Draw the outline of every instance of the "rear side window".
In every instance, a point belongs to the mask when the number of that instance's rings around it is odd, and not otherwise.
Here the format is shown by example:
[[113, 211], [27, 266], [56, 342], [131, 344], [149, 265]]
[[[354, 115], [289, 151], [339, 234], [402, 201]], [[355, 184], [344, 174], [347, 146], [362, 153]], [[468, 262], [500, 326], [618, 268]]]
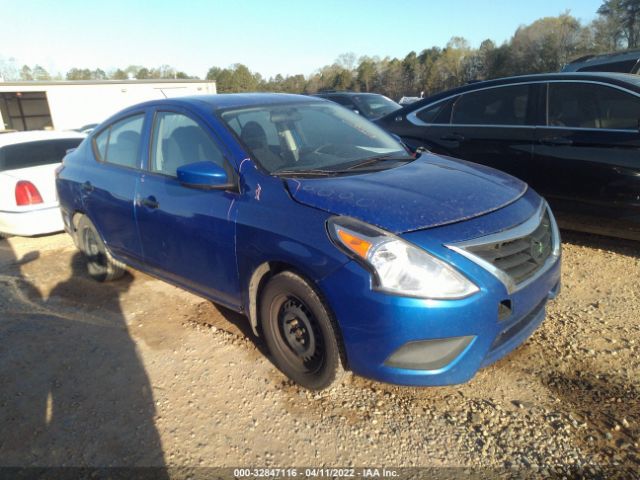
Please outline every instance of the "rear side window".
[[591, 65], [583, 67], [578, 69], [578, 71], [589, 72], [595, 72], [599, 71], [610, 72], [627, 73], [631, 73], [635, 66], [638, 60], [636, 59], [607, 63], [596, 65]]
[[65, 155], [68, 149], [76, 148], [81, 142], [81, 138], [68, 139], [44, 140], [5, 146], [0, 149], [0, 171], [18, 169], [60, 163]]
[[451, 117], [451, 107], [455, 100], [450, 100], [446, 101], [443, 101], [430, 106], [425, 107], [417, 112], [416, 113], [416, 118], [427, 124], [449, 124]]
[[529, 99], [529, 86], [524, 84], [509, 86], [499, 87], [463, 94], [454, 105], [453, 109], [452, 124], [487, 125], [525, 125], [527, 121], [527, 107]]
[[330, 100], [345, 106], [349, 106], [353, 108], [353, 103], [350, 99], [340, 96], [334, 95], [330, 95], [326, 97]]
[[134, 116], [128, 117], [112, 124], [97, 135], [94, 139], [95, 148], [97, 155], [101, 161], [131, 168], [138, 168], [138, 163], [140, 144], [144, 120], [144, 114], [140, 114]]
[[583, 128], [637, 130], [639, 126], [640, 114], [640, 98], [615, 88], [594, 84], [574, 82], [549, 83], [548, 100], [548, 126]]
[[178, 167], [192, 163], [206, 161], [213, 162], [224, 168], [225, 164], [224, 158], [222, 153], [206, 131], [201, 128], [195, 121], [185, 115], [171, 112], [159, 112], [156, 116], [153, 135], [153, 143], [151, 155], [151, 171], [176, 177]]

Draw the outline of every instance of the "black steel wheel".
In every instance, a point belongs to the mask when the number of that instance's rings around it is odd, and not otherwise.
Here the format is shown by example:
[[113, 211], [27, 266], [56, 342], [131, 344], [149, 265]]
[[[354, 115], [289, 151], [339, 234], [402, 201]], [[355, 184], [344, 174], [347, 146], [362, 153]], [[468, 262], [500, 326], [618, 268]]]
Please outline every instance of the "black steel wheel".
[[260, 316], [262, 329], [268, 347], [276, 366], [291, 379], [307, 388], [317, 390], [325, 388], [333, 382], [342, 368], [336, 332], [328, 310], [314, 289], [301, 277], [291, 272], [282, 272], [272, 277], [263, 289], [260, 302]]
[[90, 276], [98, 281], [103, 282], [115, 280], [122, 277], [125, 273], [125, 269], [114, 261], [109, 255], [103, 242], [95, 227], [88, 217], [84, 216], [78, 221], [77, 233], [80, 247], [87, 259], [87, 270]]

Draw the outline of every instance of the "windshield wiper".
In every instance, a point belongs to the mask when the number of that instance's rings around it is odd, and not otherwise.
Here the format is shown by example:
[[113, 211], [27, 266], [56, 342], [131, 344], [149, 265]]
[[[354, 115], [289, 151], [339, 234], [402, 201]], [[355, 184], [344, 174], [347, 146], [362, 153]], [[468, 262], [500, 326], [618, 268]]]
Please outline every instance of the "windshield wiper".
[[411, 156], [399, 156], [395, 153], [388, 154], [380, 155], [366, 158], [351, 166], [346, 168], [344, 171], [352, 170], [385, 161], [402, 161], [409, 162], [415, 160], [415, 158]]
[[328, 176], [332, 176], [340, 172], [332, 170], [312, 169], [307, 170], [277, 170], [272, 172], [272, 174], [285, 176], [290, 175], [310, 176], [317, 177]]
[[409, 162], [415, 160], [415, 158], [411, 156], [398, 156], [397, 153], [389, 153], [391, 154], [375, 155], [377, 156], [368, 157], [346, 168], [340, 169], [333, 169], [329, 168], [323, 169], [295, 170], [277, 170], [271, 173], [278, 175], [294, 175], [320, 177], [327, 176], [332, 176], [347, 173], [352, 173], [354, 170], [381, 162], [386, 161], [400, 161]]

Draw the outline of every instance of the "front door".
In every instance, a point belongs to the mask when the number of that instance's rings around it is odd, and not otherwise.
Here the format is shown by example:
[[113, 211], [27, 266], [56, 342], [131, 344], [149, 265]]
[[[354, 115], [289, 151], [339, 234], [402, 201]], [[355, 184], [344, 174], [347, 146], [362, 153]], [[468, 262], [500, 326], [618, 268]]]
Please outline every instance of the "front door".
[[235, 255], [234, 193], [220, 190], [208, 190], [185, 187], [177, 179], [176, 171], [178, 167], [191, 163], [206, 161], [214, 162], [230, 171], [222, 151], [207, 129], [186, 111], [158, 111], [155, 115], [151, 139], [149, 165], [138, 186], [135, 205], [138, 226], [146, 265], [161, 276], [229, 306], [238, 307], [240, 302], [238, 276]]
[[[628, 91], [595, 83], [581, 82], [550, 82], [548, 86], [548, 125], [536, 128], [536, 140], [534, 150], [534, 158], [547, 180], [539, 191], [548, 198], [557, 214], [571, 216], [567, 221], [586, 221], [593, 226], [592, 230], [605, 233], [607, 229], [633, 229], [640, 232], [640, 134], [638, 127], [640, 116], [640, 97]], [[608, 227], [602, 223], [610, 222]]]

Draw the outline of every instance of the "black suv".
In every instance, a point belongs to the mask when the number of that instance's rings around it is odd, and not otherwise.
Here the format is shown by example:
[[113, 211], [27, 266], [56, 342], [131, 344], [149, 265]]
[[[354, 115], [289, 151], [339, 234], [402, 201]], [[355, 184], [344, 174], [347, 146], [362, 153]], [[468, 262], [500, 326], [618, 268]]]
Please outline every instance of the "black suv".
[[374, 120], [388, 114], [401, 108], [401, 105], [383, 95], [374, 93], [367, 93], [344, 91], [321, 91], [311, 96], [321, 97], [339, 104], [361, 115], [370, 120]]
[[638, 73], [640, 69], [640, 50], [628, 50], [626, 51], [616, 52], [598, 55], [587, 55], [574, 60], [565, 66], [562, 70], [564, 72], [606, 72], [629, 73]]
[[502, 170], [522, 179], [548, 198], [562, 225], [570, 228], [640, 240], [640, 76], [615, 73], [557, 73], [506, 78], [475, 83], [435, 95], [405, 107], [377, 121], [382, 127], [399, 136], [411, 150], [424, 147], [434, 152], [483, 164]]

